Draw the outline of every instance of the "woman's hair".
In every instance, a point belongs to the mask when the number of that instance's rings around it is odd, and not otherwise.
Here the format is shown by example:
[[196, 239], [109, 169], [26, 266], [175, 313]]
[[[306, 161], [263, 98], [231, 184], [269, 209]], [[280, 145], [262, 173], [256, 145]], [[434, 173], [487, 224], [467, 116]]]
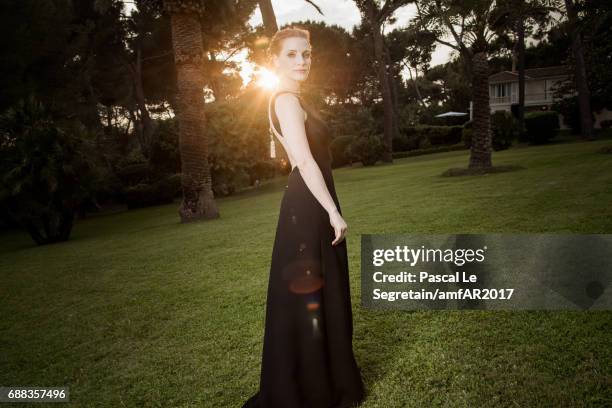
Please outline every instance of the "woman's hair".
[[308, 30], [300, 28], [293, 26], [287, 27], [277, 31], [272, 38], [268, 47], [268, 58], [271, 59], [273, 55], [278, 55], [282, 48], [283, 40], [287, 38], [294, 37], [298, 37], [303, 38], [310, 42], [310, 33]]

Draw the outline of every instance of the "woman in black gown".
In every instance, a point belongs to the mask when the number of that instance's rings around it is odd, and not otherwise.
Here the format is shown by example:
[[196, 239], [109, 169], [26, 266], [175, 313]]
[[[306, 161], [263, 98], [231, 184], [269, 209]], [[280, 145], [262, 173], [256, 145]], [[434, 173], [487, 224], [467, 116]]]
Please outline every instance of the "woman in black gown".
[[280, 81], [279, 90], [270, 98], [269, 113], [272, 130], [287, 152], [292, 168], [281, 203], [272, 256], [268, 287], [265, 326], [259, 391], [244, 403], [243, 408], [346, 408], [355, 406], [364, 399], [364, 386], [352, 349], [353, 326], [349, 284], [347, 249], [344, 237], [348, 227], [343, 219], [332, 176], [329, 129], [316, 113], [308, 108], [300, 96], [299, 84], [307, 77], [311, 62], [309, 32], [298, 28], [286, 28], [276, 33], [269, 46]]

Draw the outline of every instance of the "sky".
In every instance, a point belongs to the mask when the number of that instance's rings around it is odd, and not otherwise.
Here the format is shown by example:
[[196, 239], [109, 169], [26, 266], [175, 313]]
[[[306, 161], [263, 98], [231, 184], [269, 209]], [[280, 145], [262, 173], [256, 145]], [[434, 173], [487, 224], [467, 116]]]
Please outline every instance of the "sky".
[[[278, 26], [303, 20], [308, 20], [323, 21], [330, 25], [336, 24], [344, 28], [350, 32], [355, 25], [359, 24], [360, 20], [360, 16], [359, 11], [353, 0], [314, 0], [313, 2], [318, 5], [324, 15], [323, 17], [314, 7], [303, 0], [272, 0], [272, 4], [276, 15]], [[398, 18], [395, 24], [385, 26], [385, 34], [395, 28], [406, 26], [416, 14], [416, 8], [413, 3], [396, 10], [394, 17]], [[431, 66], [447, 62], [450, 58], [451, 49], [443, 45], [437, 45], [436, 50], [432, 56]], [[249, 22], [253, 26], [259, 25], [263, 22], [258, 7], [253, 14]]]
[[[311, 5], [303, 0], [271, 0], [279, 27], [294, 22], [307, 20], [322, 21], [330, 25], [337, 25], [343, 27], [349, 32], [360, 22], [360, 13], [353, 0], [314, 0], [324, 14], [322, 15]], [[385, 25], [384, 33], [391, 31], [395, 28], [406, 26], [416, 14], [416, 8], [413, 3], [397, 9], [393, 16], [398, 20], [392, 25]], [[442, 64], [450, 60], [452, 49], [438, 43], [431, 59], [431, 66]], [[245, 85], [251, 79], [255, 67], [249, 64], [243, 64], [243, 68], [240, 74]], [[260, 11], [257, 7], [248, 23], [252, 26], [262, 25], [262, 19]], [[409, 77], [408, 71], [404, 69], [400, 72], [405, 80]], [[236, 57], [244, 59], [245, 53]]]
[[[338, 25], [350, 32], [355, 25], [359, 24], [360, 18], [360, 13], [353, 0], [314, 0], [324, 15], [319, 14], [315, 8], [304, 0], [271, 0], [279, 27], [294, 22], [308, 20], [323, 21], [329, 25]], [[395, 24], [385, 26], [385, 33], [395, 28], [407, 25], [416, 13], [416, 8], [413, 3], [396, 10], [394, 17], [398, 18]], [[239, 62], [241, 66], [241, 75], [244, 86], [252, 79], [257, 67], [245, 60], [247, 52], [245, 50], [233, 55], [230, 60]], [[452, 51], [449, 47], [437, 44], [436, 49], [432, 56], [431, 66], [442, 64], [450, 60]], [[254, 27], [263, 23], [260, 11], [256, 8], [248, 23]], [[132, 3], [126, 1], [125, 6], [128, 13], [134, 7]], [[407, 79], [409, 73], [404, 69], [402, 76]]]

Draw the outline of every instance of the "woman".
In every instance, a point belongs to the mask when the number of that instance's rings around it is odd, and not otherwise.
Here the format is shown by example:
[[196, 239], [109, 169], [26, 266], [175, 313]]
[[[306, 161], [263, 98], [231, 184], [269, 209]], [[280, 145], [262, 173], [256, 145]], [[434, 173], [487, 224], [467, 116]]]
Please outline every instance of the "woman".
[[311, 63], [311, 51], [309, 32], [298, 28], [287, 28], [277, 32], [271, 40], [269, 51], [279, 80], [279, 91], [270, 97], [269, 106], [270, 127], [286, 151], [292, 167], [281, 203], [272, 257], [268, 287], [264, 338], [259, 391], [244, 404], [242, 408], [346, 408], [354, 406], [363, 400], [364, 388], [359, 369], [355, 361], [352, 348], [352, 314], [350, 298], [347, 250], [345, 238], [347, 226], [342, 216], [332, 177], [329, 128], [314, 111], [310, 110], [300, 96], [300, 84], [307, 79]]

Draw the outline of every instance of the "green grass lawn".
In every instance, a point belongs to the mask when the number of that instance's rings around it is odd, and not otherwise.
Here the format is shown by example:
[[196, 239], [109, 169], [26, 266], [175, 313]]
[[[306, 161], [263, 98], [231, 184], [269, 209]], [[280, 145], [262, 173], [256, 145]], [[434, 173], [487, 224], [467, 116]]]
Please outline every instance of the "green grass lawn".
[[[71, 407], [239, 407], [258, 387], [269, 264], [285, 177], [258, 190], [218, 200], [221, 217], [213, 221], [180, 225], [176, 204], [94, 217], [77, 222], [69, 242], [38, 247], [23, 233], [5, 233], [0, 238], [1, 386], [70, 386]], [[468, 151], [457, 151], [396, 160], [393, 165], [334, 170], [338, 194], [349, 229], [348, 243], [354, 316], [354, 350], [369, 394], [362, 407], [600, 407], [612, 401], [612, 312], [548, 311], [370, 311], [360, 307], [360, 233], [481, 233], [526, 232], [612, 233], [612, 156], [596, 152], [612, 140], [585, 143], [566, 143], [493, 152], [493, 164], [522, 164], [524, 170], [478, 176], [439, 177], [445, 169], [468, 165]]]

